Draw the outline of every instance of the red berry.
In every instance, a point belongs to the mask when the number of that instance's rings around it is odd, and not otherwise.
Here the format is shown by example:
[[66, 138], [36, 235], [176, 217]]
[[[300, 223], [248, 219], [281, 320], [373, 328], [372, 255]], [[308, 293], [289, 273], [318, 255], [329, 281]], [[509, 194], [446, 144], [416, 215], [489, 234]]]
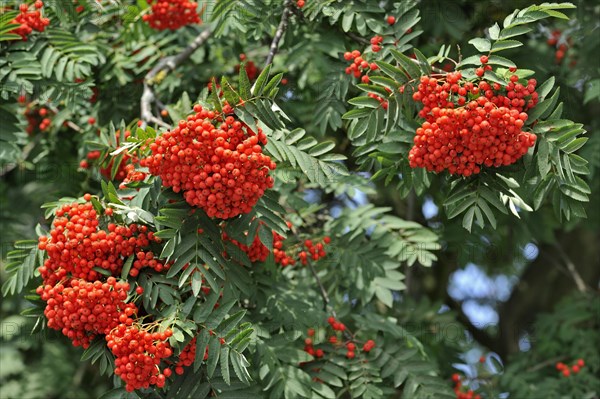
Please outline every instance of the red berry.
[[488, 56], [481, 56], [480, 58], [480, 62], [483, 64], [486, 64], [487, 63], [489, 59]]
[[168, 29], [172, 31], [180, 28], [186, 25], [201, 23], [200, 17], [197, 11], [197, 3], [186, 0], [150, 0], [147, 2], [151, 4], [150, 13], [143, 16], [143, 20], [147, 22], [153, 29], [160, 30], [164, 30]]
[[389, 25], [394, 25], [396, 21], [396, 18], [393, 16], [388, 16], [386, 20]]

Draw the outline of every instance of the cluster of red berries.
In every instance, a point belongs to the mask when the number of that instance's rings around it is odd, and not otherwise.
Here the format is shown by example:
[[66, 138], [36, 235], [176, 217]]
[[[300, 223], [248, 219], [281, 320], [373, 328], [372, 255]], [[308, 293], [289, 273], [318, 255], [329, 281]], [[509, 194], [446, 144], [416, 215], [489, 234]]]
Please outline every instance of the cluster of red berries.
[[[381, 107], [385, 110], [389, 109], [388, 108], [388, 101], [385, 99], [373, 93], [368, 93], [367, 95], [372, 98], [375, 99], [380, 102]], [[385, 90], [391, 93], [391, 91], [389, 88], [385, 87], [384, 88]]]
[[[351, 52], [345, 52], [343, 57], [347, 61], [351, 61], [350, 66], [345, 69], [345, 74], [351, 74], [357, 78], [361, 78], [363, 83], [368, 83], [369, 79], [366, 73], [371, 70], [377, 70], [378, 66], [374, 62], [370, 63], [363, 58], [359, 50], [354, 50]], [[363, 72], [365, 74], [363, 77]]]
[[98, 150], [92, 150], [94, 151], [89, 151], [86, 156], [86, 159], [81, 160], [79, 163], [79, 167], [84, 169], [88, 169], [90, 166], [90, 162], [92, 162], [100, 158], [101, 154], [102, 153]]
[[569, 369], [569, 366], [561, 362], [556, 363], [556, 368], [564, 377], [568, 377], [572, 374], [570, 373], [576, 374], [580, 372], [581, 370], [585, 365], [585, 363], [583, 359], [578, 359]]
[[[535, 78], [525, 83], [519, 83], [517, 75], [512, 75], [507, 86], [503, 88], [497, 83], [490, 83], [483, 79], [477, 84], [461, 81], [462, 76], [460, 72], [445, 74], [441, 79], [427, 76], [421, 77], [418, 89], [413, 95], [413, 100], [420, 102], [425, 106], [418, 115], [426, 120], [416, 131], [413, 147], [410, 151], [408, 157], [411, 168], [424, 167], [429, 171], [441, 172], [446, 169], [452, 174], [468, 176], [479, 173], [482, 166], [491, 167], [513, 164], [527, 152], [528, 148], [534, 145], [537, 136], [523, 131], [523, 127], [528, 117], [526, 111], [536, 105], [538, 101]], [[482, 62], [487, 60], [482, 57]]]
[[126, 384], [125, 389], [130, 392], [136, 389], [147, 388], [155, 384], [158, 388], [164, 387], [166, 379], [171, 373], [171, 369], [165, 369], [161, 374], [159, 366], [162, 359], [171, 356], [173, 352], [167, 340], [172, 334], [171, 330], [167, 329], [163, 332], [151, 332], [142, 325], [133, 324], [133, 325], [120, 324], [106, 335], [107, 346], [115, 356], [115, 372]]
[[25, 117], [27, 118], [28, 124], [26, 131], [31, 136], [38, 128], [40, 132], [46, 131], [50, 126], [52, 122], [50, 118], [52, 115], [50, 110], [46, 108], [42, 107], [38, 108], [34, 108], [27, 106], [24, 112]]
[[186, 0], [158, 0], [154, 3], [153, 0], [147, 0], [151, 7], [151, 12], [143, 16], [143, 20], [147, 22], [153, 29], [160, 30], [164, 30], [169, 29], [173, 31], [190, 24], [198, 24], [202, 22], [197, 12], [197, 3]]
[[321, 258], [325, 257], [326, 253], [324, 247], [331, 242], [331, 238], [327, 236], [323, 238], [323, 241], [316, 244], [314, 244], [312, 240], [305, 240], [304, 245], [308, 251], [302, 251], [298, 253], [298, 256], [302, 265], [306, 265], [308, 262], [309, 254], [313, 261], [317, 261]]
[[378, 35], [376, 35], [370, 39], [371, 46], [371, 50], [376, 53], [377, 52], [381, 51], [381, 45], [383, 41], [383, 37]]
[[[120, 226], [109, 222], [106, 230], [99, 228], [100, 218], [90, 202], [91, 196], [86, 194], [86, 203], [67, 204], [57, 210], [50, 236], [39, 236], [39, 249], [47, 252], [48, 258], [39, 269], [45, 284], [54, 285], [66, 278], [79, 278], [88, 281], [100, 280], [101, 274], [93, 268], [101, 268], [113, 275], [120, 274], [125, 261], [129, 256], [136, 254], [137, 259], [133, 264], [129, 274], [136, 277], [142, 267], [149, 267], [157, 271], [161, 271], [169, 267], [156, 259], [151, 251], [146, 252], [141, 249], [147, 247], [150, 243], [161, 241], [152, 232], [148, 232], [146, 226], [133, 224], [128, 226]], [[109, 208], [104, 212], [107, 217], [112, 216], [113, 210]]]
[[[127, 183], [138, 181], [143, 181], [147, 176], [147, 174], [135, 168], [139, 164], [139, 160], [136, 155], [131, 155], [125, 151], [114, 176], [114, 180], [121, 182], [119, 188], [124, 188]], [[90, 161], [94, 161], [100, 158], [101, 152], [97, 150], [89, 151], [86, 157], [88, 159], [81, 160], [79, 164], [80, 167], [86, 169], [90, 167]], [[102, 176], [109, 180], [111, 180], [112, 169], [116, 158], [111, 158], [107, 165], [99, 169]], [[125, 140], [132, 134], [128, 129], [124, 133]], [[116, 136], [117, 147], [119, 144], [119, 132], [117, 129]], [[103, 164], [106, 161], [102, 161]]]
[[473, 390], [468, 390], [464, 391], [462, 388], [461, 376], [456, 373], [452, 375], [452, 380], [454, 383], [454, 391], [456, 395], [456, 399], [481, 399], [481, 396], [479, 394], [475, 394]]
[[231, 115], [227, 116], [195, 105], [194, 110], [195, 114], [188, 116], [187, 121], [180, 121], [176, 128], [159, 136], [149, 145], [153, 155], [139, 161], [141, 165], [149, 168], [151, 174], [161, 177], [164, 187], [172, 187], [175, 192], [183, 191], [185, 199], [190, 205], [202, 208], [208, 216], [224, 219], [232, 218], [240, 214], [249, 213], [266, 189], [273, 187], [274, 180], [269, 174], [276, 166], [269, 156], [262, 153], [262, 147], [267, 141], [266, 136], [259, 127], [256, 133], [248, 126]]
[[[569, 48], [572, 44], [572, 40], [570, 37], [566, 40], [561, 40], [562, 35], [563, 36], [561, 31], [557, 29], [557, 30], [552, 31], [551, 36], [548, 38], [547, 43], [549, 46], [556, 47], [555, 56], [555, 60], [556, 64], [560, 64], [563, 60], [566, 55]], [[570, 67], [576, 65], [576, 60], [572, 59], [570, 63]]]
[[321, 348], [316, 349], [314, 348], [313, 343], [313, 338], [315, 334], [315, 330], [311, 328], [306, 332], [308, 336], [305, 340], [305, 342], [304, 351], [313, 356], [317, 358], [320, 358], [324, 356], [324, 352]]
[[[223, 239], [228, 240], [232, 242], [248, 255], [250, 262], [264, 262], [267, 258], [270, 252], [268, 248], [264, 245], [257, 234], [250, 246], [241, 243], [227, 236], [225, 232], [223, 232]], [[283, 266], [294, 265], [297, 261], [283, 250], [283, 237], [274, 231], [273, 232], [273, 251], [275, 263]]]
[[250, 246], [243, 244], [238, 241], [231, 238], [227, 236], [227, 234], [223, 231], [222, 236], [223, 240], [229, 240], [247, 254], [251, 262], [264, 262], [269, 255], [269, 251], [267, 247], [262, 243], [257, 233], [252, 243]]
[[280, 265], [284, 267], [288, 266], [292, 266], [296, 264], [296, 260], [283, 249], [283, 244], [284, 238], [273, 230], [273, 248], [274, 246], [273, 252], [275, 260], [275, 263]]
[[[250, 81], [251, 81], [257, 78], [261, 71], [252, 60], [245, 62], [245, 70], [248, 77]], [[243, 53], [239, 56], [239, 60], [243, 62], [247, 60], [247, 56]], [[240, 64], [236, 64], [235, 69], [236, 73], [239, 73], [240, 68]]]
[[[90, 193], [83, 197], [86, 202], [64, 205], [56, 211], [50, 234], [39, 238], [39, 249], [47, 252], [48, 258], [39, 269], [44, 284], [35, 290], [46, 303], [45, 313], [49, 327], [60, 331], [72, 341], [73, 345], [87, 348], [96, 336], [104, 334], [108, 347], [115, 356], [115, 374], [125, 381], [127, 391], [153, 386], [163, 387], [172, 370], [166, 367], [161, 373], [159, 365], [163, 359], [172, 356], [173, 352], [166, 340], [173, 334], [170, 329], [157, 333], [157, 324], [142, 325], [137, 321], [138, 309], [133, 300], [128, 302], [131, 285], [126, 282], [119, 282], [113, 275], [121, 275], [125, 259], [134, 256], [129, 275], [136, 277], [142, 268], [149, 267], [158, 272], [168, 269], [169, 265], [157, 260], [152, 252], [142, 249], [160, 240], [144, 226], [134, 224], [125, 226], [112, 223], [113, 209], [108, 207], [100, 216], [93, 207]], [[134, 300], [145, 291], [139, 286], [135, 288]], [[187, 365], [190, 357], [184, 354], [178, 362]], [[105, 279], [99, 269], [107, 270], [112, 275]], [[106, 230], [100, 227], [106, 225]]]
[[106, 334], [121, 323], [131, 325], [134, 321], [129, 317], [137, 312], [137, 307], [132, 303], [125, 303], [130, 285], [125, 282], [119, 282], [113, 277], [109, 277], [106, 282], [97, 281], [91, 282], [80, 279], [73, 279], [68, 283], [60, 283], [54, 286], [46, 285], [38, 287], [36, 291], [47, 304], [44, 313], [48, 320], [48, 327], [60, 331], [72, 341], [74, 346], [82, 346], [86, 349], [97, 334]]
[[[326, 256], [325, 246], [331, 242], [331, 238], [327, 236], [323, 238], [322, 242], [314, 243], [309, 238], [302, 243], [306, 249], [298, 252], [296, 256], [292, 253], [288, 252], [283, 248], [284, 238], [276, 232], [272, 230], [273, 238], [273, 253], [275, 263], [284, 267], [296, 265], [298, 259], [302, 265], [307, 265], [309, 259], [316, 261]], [[264, 262], [267, 258], [269, 254], [269, 249], [263, 243], [257, 234], [250, 246], [243, 244], [229, 237], [223, 231], [222, 236], [224, 240], [228, 240], [235, 244], [247, 254], [251, 262]], [[286, 222], [290, 229], [292, 226], [291, 222]]]
[[20, 26], [9, 32], [20, 35], [25, 42], [29, 34], [34, 30], [42, 33], [51, 21], [47, 18], [42, 17], [40, 10], [44, 5], [41, 0], [37, 0], [34, 4], [35, 10], [31, 11], [30, 12], [28, 4], [21, 4], [19, 7], [20, 13], [10, 24], [19, 24]]
[[[179, 359], [175, 366], [175, 373], [178, 375], [182, 375], [184, 372], [184, 367], [188, 367], [194, 363], [196, 354], [196, 337], [194, 337], [184, 348], [180, 354]], [[204, 356], [204, 361], [208, 360], [208, 344], [205, 349]]]
[[[345, 345], [346, 351], [346, 357], [349, 359], [353, 359], [356, 355], [357, 346], [355, 341], [345, 341], [338, 336], [346, 330], [346, 326], [334, 317], [330, 316], [327, 321], [334, 332], [328, 338], [328, 343], [336, 346]], [[310, 328], [307, 332], [308, 337], [305, 340], [304, 351], [317, 358], [320, 358], [324, 356], [324, 352], [322, 348], [315, 349], [313, 340], [315, 333], [314, 329]], [[363, 352], [368, 353], [375, 347], [375, 342], [372, 340], [367, 340], [362, 347]]]

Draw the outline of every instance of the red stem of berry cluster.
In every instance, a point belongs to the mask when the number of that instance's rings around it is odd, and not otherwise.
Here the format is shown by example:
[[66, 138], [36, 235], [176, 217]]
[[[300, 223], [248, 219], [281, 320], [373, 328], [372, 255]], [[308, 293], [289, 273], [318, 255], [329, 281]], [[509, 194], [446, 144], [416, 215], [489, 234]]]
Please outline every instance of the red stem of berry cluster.
[[271, 44], [268, 56], [266, 60], [266, 65], [271, 64], [278, 49], [279, 43], [287, 27], [288, 20], [291, 9], [293, 5], [292, 0], [285, 0], [281, 19]]
[[151, 122], [163, 127], [169, 128], [170, 126], [152, 113], [151, 107], [152, 103], [157, 101], [155, 94], [152, 88], [153, 80], [160, 72], [168, 72], [172, 71], [191, 56], [195, 50], [205, 43], [213, 32], [208, 28], [203, 31], [180, 53], [174, 56], [170, 56], [162, 58], [146, 75], [144, 79], [144, 88], [140, 103], [141, 119], [145, 125]]

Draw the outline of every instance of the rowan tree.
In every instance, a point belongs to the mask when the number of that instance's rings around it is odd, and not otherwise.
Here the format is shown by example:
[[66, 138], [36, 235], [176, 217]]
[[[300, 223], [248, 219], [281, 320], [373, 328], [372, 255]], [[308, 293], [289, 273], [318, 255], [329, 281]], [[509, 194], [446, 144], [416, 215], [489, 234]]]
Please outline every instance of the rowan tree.
[[[22, 3], [8, 0], [0, 17], [0, 117], [2, 121], [2, 227], [12, 248], [3, 248], [4, 341], [2, 395], [8, 397], [197, 398], [393, 398], [597, 397], [600, 387], [598, 268], [599, 213], [594, 201], [599, 191], [600, 141], [595, 131], [600, 94], [596, 5], [563, 3], [525, 4], [352, 0], [87, 1]], [[498, 321], [483, 324], [472, 307], [476, 305]], [[478, 292], [476, 276], [497, 282]], [[31, 332], [41, 339], [20, 339]]]

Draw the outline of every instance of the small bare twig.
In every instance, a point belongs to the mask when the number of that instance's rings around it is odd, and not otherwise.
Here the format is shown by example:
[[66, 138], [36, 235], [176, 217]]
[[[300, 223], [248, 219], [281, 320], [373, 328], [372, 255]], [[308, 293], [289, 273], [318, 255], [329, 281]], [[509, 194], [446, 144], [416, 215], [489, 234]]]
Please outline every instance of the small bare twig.
[[292, 5], [292, 0], [285, 0], [281, 19], [275, 34], [271, 43], [269, 53], [266, 61], [266, 65], [271, 64], [278, 49], [279, 43], [287, 27], [289, 15], [290, 15]]
[[543, 362], [538, 363], [535, 365], [529, 368], [524, 372], [528, 373], [533, 372], [548, 366], [551, 365], [555, 364], [555, 363], [566, 359], [568, 357], [564, 356], [560, 356], [558, 357], [552, 358], [547, 360]]
[[[327, 313], [329, 306], [330, 308], [330, 301], [329, 296], [318, 275], [310, 259], [307, 263], [309, 268], [315, 279], [319, 288], [321, 296], [322, 296], [324, 304], [324, 309]], [[331, 312], [333, 316], [337, 318], [336, 313], [335, 315], [335, 310], [331, 309]]]
[[[79, 133], [80, 133], [85, 129], [83, 129], [72, 121], [66, 121], [66, 125], [70, 128], [74, 130]], [[45, 105], [53, 112], [56, 114], [59, 112], [58, 108], [50, 104]]]
[[162, 58], [146, 75], [144, 79], [144, 88], [140, 103], [141, 120], [144, 124], [153, 123], [163, 127], [169, 128], [170, 126], [152, 113], [152, 103], [157, 101], [155, 94], [152, 88], [155, 78], [161, 73], [165, 73], [173, 71], [179, 65], [189, 58], [199, 47], [205, 43], [212, 33], [211, 29], [206, 29], [201, 33], [180, 53], [174, 56], [170, 56]]
[[349, 38], [353, 39], [353, 40], [365, 45], [370, 45], [370, 40], [362, 37], [354, 33], [349, 31], [350, 32], [344, 32]]
[[[323, 299], [325, 312], [329, 312], [337, 321], [338, 317], [334, 308], [330, 305], [330, 301], [329, 296], [320, 278], [317, 273], [311, 260], [308, 260], [307, 264], [318, 285], [322, 299]], [[346, 327], [343, 332], [343, 334], [347, 339], [352, 341], [354, 338], [354, 334]]]
[[588, 288], [576, 268], [574, 264], [564, 250], [560, 244], [556, 243], [554, 245], [563, 260], [570, 275], [574, 281], [577, 287], [580, 292], [587, 292]]

